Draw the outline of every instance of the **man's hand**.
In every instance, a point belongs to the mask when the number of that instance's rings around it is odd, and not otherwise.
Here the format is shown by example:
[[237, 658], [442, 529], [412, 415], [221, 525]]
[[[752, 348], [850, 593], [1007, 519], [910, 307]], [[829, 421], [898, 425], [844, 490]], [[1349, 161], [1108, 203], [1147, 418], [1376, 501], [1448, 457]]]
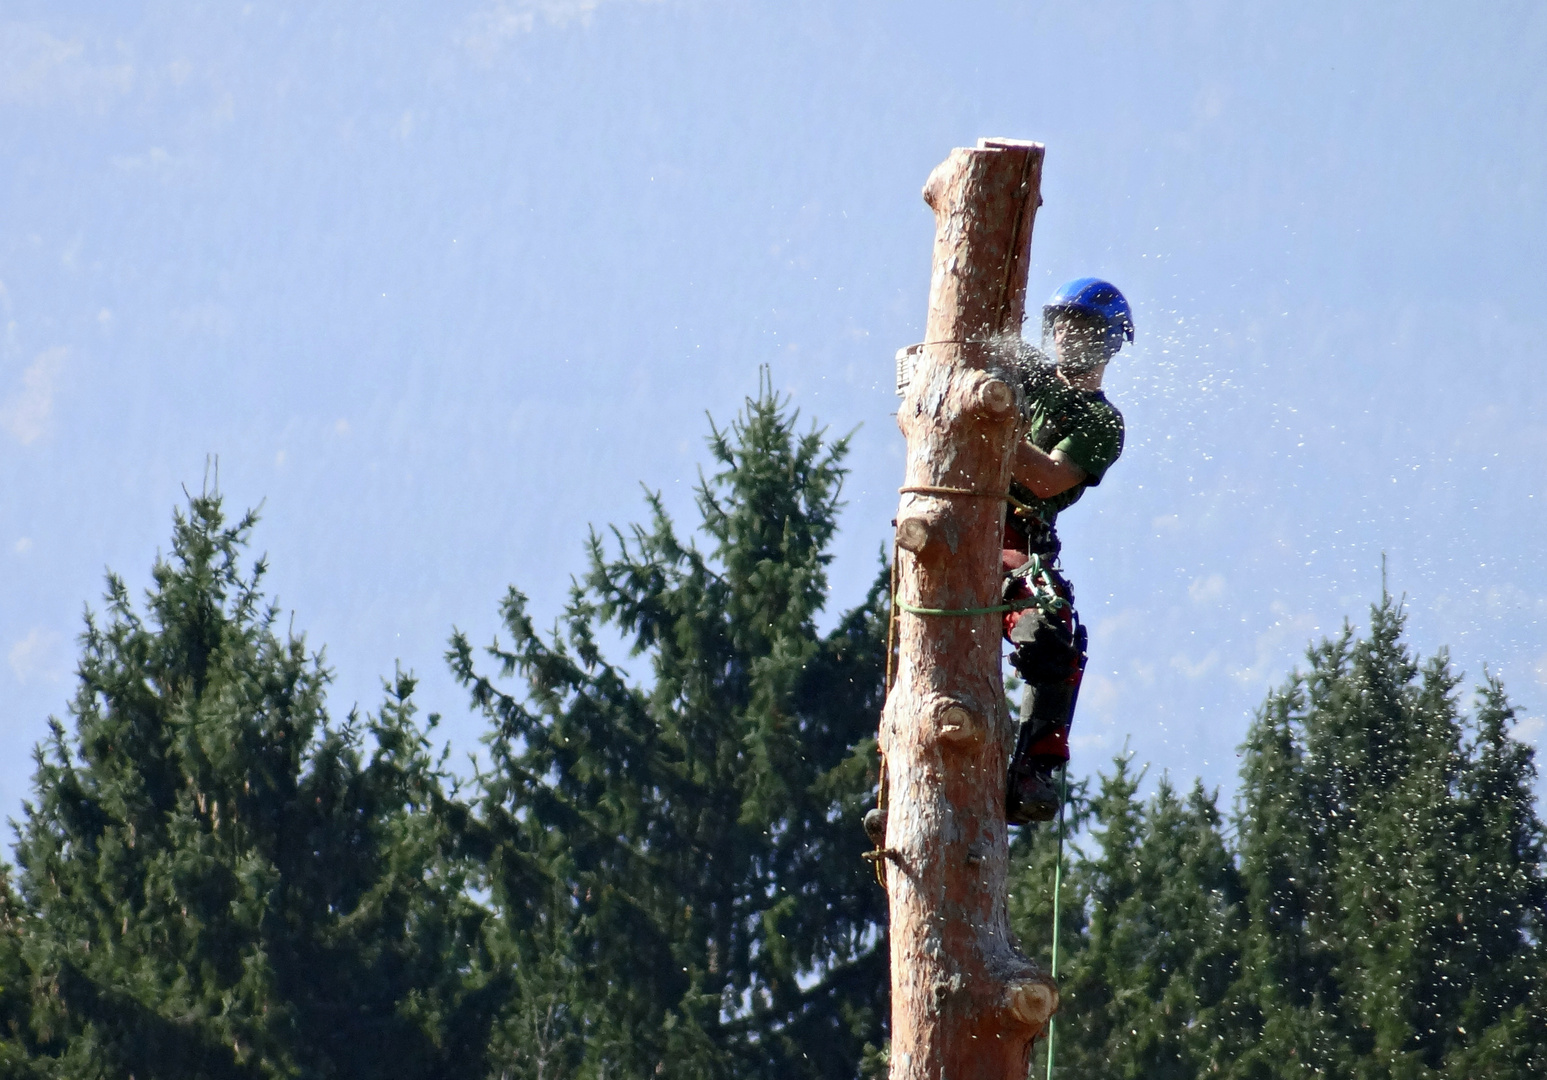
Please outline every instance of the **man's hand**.
[[1028, 489], [1039, 498], [1049, 498], [1074, 488], [1088, 478], [1086, 472], [1067, 458], [1061, 451], [1056, 450], [1049, 454], [1025, 441], [1019, 441], [1012, 467], [1012, 475], [1017, 482]]

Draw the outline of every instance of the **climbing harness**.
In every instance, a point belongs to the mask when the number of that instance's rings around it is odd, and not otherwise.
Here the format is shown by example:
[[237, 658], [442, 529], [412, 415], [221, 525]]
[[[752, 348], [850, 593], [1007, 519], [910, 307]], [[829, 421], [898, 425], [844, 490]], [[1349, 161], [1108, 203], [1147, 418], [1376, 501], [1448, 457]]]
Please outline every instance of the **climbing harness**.
[[[1048, 615], [1070, 605], [1052, 586], [1051, 579], [1038, 554], [1031, 554], [1026, 564], [1011, 573], [1010, 578], [1023, 578], [1033, 593], [1033, 598], [989, 607], [953, 609], [921, 607], [897, 600], [897, 559], [894, 547], [892, 566], [891, 596], [893, 611], [900, 610], [911, 614], [927, 616], [966, 617], [1005, 613], [1037, 607]], [[1006, 502], [1015, 510], [1034, 514], [1033, 509], [1006, 492], [988, 491], [937, 485], [909, 485], [898, 488], [899, 494], [988, 498]]]
[[[1060, 797], [1058, 823], [1057, 855], [1055, 865], [1054, 902], [1050, 976], [1056, 983], [1058, 972], [1061, 901], [1061, 879], [1065, 833], [1065, 809], [1067, 801], [1067, 762], [1060, 767]], [[1048, 1046], [1046, 1080], [1053, 1080], [1054, 1072], [1055, 1036], [1056, 1015], [1049, 1017], [1047, 1031]]]
[[[1035, 602], [1021, 601], [987, 607], [952, 609], [923, 607], [897, 600], [897, 561], [894, 547], [892, 570], [892, 588], [891, 599], [893, 612], [901, 611], [920, 616], [969, 617], [1004, 613], [1042, 605]], [[937, 485], [910, 485], [898, 488], [900, 494], [913, 494], [937, 496], [955, 496], [985, 498], [1008, 502], [1016, 502], [1006, 492], [988, 491]]]
[[1029, 555], [1026, 563], [1009, 574], [1010, 579], [1023, 581], [1032, 593], [1038, 607], [1049, 616], [1062, 609], [1070, 607], [1069, 600], [1058, 592], [1053, 583], [1053, 574], [1050, 568], [1044, 565], [1041, 555], [1033, 553]]

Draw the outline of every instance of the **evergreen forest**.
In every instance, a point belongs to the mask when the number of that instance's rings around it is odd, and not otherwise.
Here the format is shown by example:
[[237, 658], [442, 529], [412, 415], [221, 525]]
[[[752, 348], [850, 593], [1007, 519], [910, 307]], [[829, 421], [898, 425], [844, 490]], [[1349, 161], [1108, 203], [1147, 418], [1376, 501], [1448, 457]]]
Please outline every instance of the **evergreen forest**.
[[[515, 586], [499, 601], [503, 630], [491, 645], [451, 632], [445, 659], [486, 725], [477, 774], [454, 771], [406, 671], [391, 675], [374, 710], [329, 713], [327, 666], [266, 593], [252, 515], [230, 515], [216, 492], [189, 498], [143, 597], [114, 576], [80, 636], [75, 689], [64, 719], [9, 718], [39, 727], [31, 795], [14, 820], [13, 862], [0, 881], [0, 1077], [162, 1080], [487, 1077], [491, 1080], [842, 1080], [885, 1072], [888, 980], [885, 897], [866, 862], [861, 817], [873, 801], [889, 610], [884, 565], [855, 608], [824, 616], [848, 443], [808, 426], [766, 384], [728, 428], [711, 427], [695, 522], [683, 528], [651, 497], [646, 522], [592, 534], [563, 611], [538, 618]], [[1539, 1078], [1547, 1075], [1547, 838], [1534, 800], [1535, 764], [1499, 680], [1468, 689], [1443, 655], [1416, 657], [1405, 643], [1403, 605], [1383, 594], [1365, 622], [1318, 643], [1261, 705], [1244, 739], [1236, 798], [1151, 775], [1125, 755], [1069, 791], [1058, 943], [1064, 999], [1055, 1034], [1058, 1078]], [[1049, 962], [1057, 832], [1047, 827], [1014, 841], [1010, 901], [1023, 949]], [[1045, 1039], [1032, 1068], [1045, 1076]]]

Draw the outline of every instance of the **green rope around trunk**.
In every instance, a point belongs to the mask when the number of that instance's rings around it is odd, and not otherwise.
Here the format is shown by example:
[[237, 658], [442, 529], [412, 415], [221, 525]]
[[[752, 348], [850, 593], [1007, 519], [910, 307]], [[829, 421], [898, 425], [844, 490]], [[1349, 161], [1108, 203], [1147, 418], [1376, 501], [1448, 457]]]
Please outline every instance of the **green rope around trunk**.
[[[1039, 608], [1050, 615], [1069, 603], [1051, 587], [1048, 572], [1038, 555], [1032, 555], [1026, 564], [1011, 573], [1011, 577], [1022, 579], [1033, 592], [1032, 596], [992, 606], [954, 609], [924, 607], [907, 603], [896, 598], [896, 557], [894, 549], [892, 592], [893, 604], [897, 610], [920, 616], [953, 617], [976, 617]], [[1043, 584], [1039, 586], [1036, 580], [1043, 577]]]
[[912, 614], [926, 616], [964, 617], [998, 614], [1041, 606], [1036, 599], [1025, 599], [991, 607], [955, 609], [932, 608], [915, 606], [899, 600], [895, 604], [899, 610]]

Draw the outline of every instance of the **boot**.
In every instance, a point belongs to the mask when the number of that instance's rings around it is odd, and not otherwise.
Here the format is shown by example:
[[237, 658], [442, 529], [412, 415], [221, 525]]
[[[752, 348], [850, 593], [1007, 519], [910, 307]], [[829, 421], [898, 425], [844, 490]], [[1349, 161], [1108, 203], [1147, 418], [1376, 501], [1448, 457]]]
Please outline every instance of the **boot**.
[[1022, 825], [1051, 820], [1057, 815], [1060, 800], [1056, 774], [1067, 758], [1047, 754], [1047, 746], [1039, 746], [1047, 736], [1066, 730], [1073, 704], [1075, 688], [1064, 682], [1039, 685], [1027, 684], [1023, 697], [1022, 720], [1008, 771], [1006, 787], [1006, 819], [1009, 824]]
[[1039, 756], [1020, 769], [1012, 768], [1007, 778], [1006, 805], [1007, 824], [1021, 826], [1053, 820], [1057, 816], [1060, 800], [1060, 793], [1056, 773], [1064, 763], [1061, 759]]

